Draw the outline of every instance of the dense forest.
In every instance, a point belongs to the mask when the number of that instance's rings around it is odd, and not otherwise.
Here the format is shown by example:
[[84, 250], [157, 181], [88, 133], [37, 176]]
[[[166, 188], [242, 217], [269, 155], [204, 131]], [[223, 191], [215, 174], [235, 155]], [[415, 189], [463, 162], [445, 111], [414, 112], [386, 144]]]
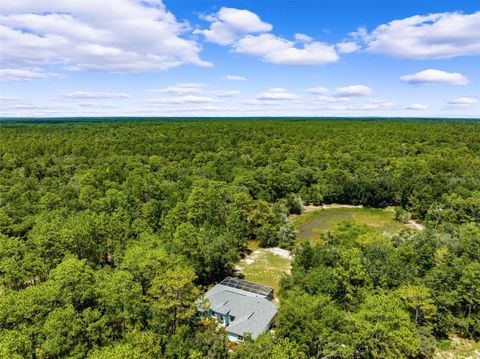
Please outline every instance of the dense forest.
[[[432, 356], [438, 341], [452, 333], [467, 338], [480, 339], [480, 122], [469, 121], [365, 120], [291, 120], [119, 121], [42, 124], [6, 122], [0, 125], [0, 358], [427, 358]], [[250, 240], [258, 240], [262, 247], [282, 246], [295, 251], [292, 273], [281, 280], [280, 305], [275, 331], [229, 352], [225, 335], [214, 323], [196, 320], [196, 300], [206, 288], [231, 274]], [[427, 224], [424, 232], [406, 229], [397, 235], [388, 235], [354, 223], [344, 223], [325, 233], [319, 243], [299, 242], [288, 215], [301, 213], [303, 204], [317, 204], [331, 203], [360, 204], [369, 207], [395, 206], [398, 220], [413, 218]]]

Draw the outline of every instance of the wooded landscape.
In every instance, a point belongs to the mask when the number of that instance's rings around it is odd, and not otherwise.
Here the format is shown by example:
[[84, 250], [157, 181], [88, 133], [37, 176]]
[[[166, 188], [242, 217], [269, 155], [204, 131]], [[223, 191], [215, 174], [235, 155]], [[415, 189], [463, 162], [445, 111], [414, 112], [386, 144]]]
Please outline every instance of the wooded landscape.
[[[125, 121], [18, 123], [7, 121], [0, 124], [0, 358], [432, 358], [439, 342], [452, 334], [479, 341], [480, 329], [480, 122], [463, 120], [287, 120], [207, 120]], [[274, 331], [229, 351], [225, 335], [214, 323], [196, 319], [196, 301], [208, 287], [234, 273], [234, 268], [253, 239], [262, 247], [283, 247], [294, 251], [292, 273], [282, 277], [279, 295], [280, 307]], [[314, 242], [298, 239], [289, 215], [301, 213], [304, 204], [322, 205], [334, 202], [376, 208], [394, 207], [398, 221], [417, 220], [427, 225], [423, 232], [406, 228], [394, 235], [351, 221], [338, 224]]]

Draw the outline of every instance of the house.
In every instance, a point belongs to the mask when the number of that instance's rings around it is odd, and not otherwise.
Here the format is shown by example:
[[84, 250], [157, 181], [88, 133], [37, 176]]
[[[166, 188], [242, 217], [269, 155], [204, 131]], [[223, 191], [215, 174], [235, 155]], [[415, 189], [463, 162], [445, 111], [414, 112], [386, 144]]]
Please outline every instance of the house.
[[278, 309], [272, 303], [274, 289], [270, 287], [231, 277], [227, 277], [223, 281], [212, 288], [206, 293], [204, 298], [206, 303], [199, 307], [199, 311], [203, 316], [214, 317], [221, 325], [225, 326], [229, 340], [233, 342], [242, 342], [244, 337], [248, 332], [254, 340], [261, 334], [267, 331], [271, 328], [274, 319]]

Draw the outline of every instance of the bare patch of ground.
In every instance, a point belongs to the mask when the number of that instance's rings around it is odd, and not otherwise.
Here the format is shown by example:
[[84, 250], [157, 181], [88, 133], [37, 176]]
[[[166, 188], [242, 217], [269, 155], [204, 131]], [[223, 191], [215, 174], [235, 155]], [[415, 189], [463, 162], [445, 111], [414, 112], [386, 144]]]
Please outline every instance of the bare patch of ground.
[[278, 247], [275, 247], [271, 248], [266, 248], [266, 250], [272, 253], [281, 257], [286, 258], [290, 260], [293, 259], [293, 258], [289, 250], [280, 248]]
[[292, 256], [288, 250], [276, 247], [274, 248], [259, 248], [255, 249], [248, 255], [239, 262], [235, 268], [244, 279], [257, 283], [273, 287], [277, 293], [280, 279], [284, 273], [290, 273], [291, 268]]

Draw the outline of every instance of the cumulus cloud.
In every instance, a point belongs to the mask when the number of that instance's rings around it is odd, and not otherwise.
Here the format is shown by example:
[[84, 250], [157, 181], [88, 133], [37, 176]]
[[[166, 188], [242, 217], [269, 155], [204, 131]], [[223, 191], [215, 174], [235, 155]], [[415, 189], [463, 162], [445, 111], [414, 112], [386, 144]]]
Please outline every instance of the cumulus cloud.
[[216, 13], [201, 17], [205, 20], [211, 22], [210, 28], [203, 30], [197, 29], [194, 33], [203, 35], [207, 41], [219, 44], [220, 45], [227, 45], [231, 44], [240, 36], [245, 34], [267, 32], [272, 30], [272, 25], [262, 21], [256, 14], [247, 10], [223, 7]]
[[338, 43], [335, 45], [339, 53], [351, 53], [357, 51], [362, 47], [355, 42], [353, 41], [346, 41], [344, 42]]
[[296, 33], [294, 36], [295, 40], [302, 42], [312, 42], [314, 39], [311, 37], [305, 34], [300, 33]]
[[172, 97], [165, 98], [149, 99], [145, 101], [151, 104], [168, 104], [172, 105], [191, 104], [195, 104], [210, 103], [215, 102], [215, 99], [211, 97], [206, 96], [186, 95], [188, 96]]
[[242, 104], [246, 105], [250, 105], [269, 106], [278, 106], [278, 101], [276, 100], [264, 100], [254, 99], [250, 99], [248, 100], [242, 101]]
[[190, 94], [199, 93], [203, 91], [204, 91], [205, 85], [201, 83], [178, 83], [178, 84], [164, 88], [154, 89], [150, 89], [146, 90], [146, 92], [153, 93], [166, 93], [182, 95], [185, 94]]
[[334, 96], [341, 97], [350, 97], [365, 96], [369, 96], [372, 92], [371, 88], [367, 86], [363, 85], [350, 85], [352, 86], [341, 87], [336, 89], [333, 93]]
[[371, 99], [362, 103], [356, 103], [336, 105], [330, 106], [326, 108], [330, 110], [345, 111], [369, 111], [386, 110], [390, 110], [395, 109], [395, 103], [391, 101], [378, 99]]
[[211, 112], [225, 111], [225, 108], [214, 105], [203, 105], [195, 104], [195, 106], [183, 106], [180, 108], [177, 106], [170, 107], [166, 106], [162, 106], [160, 110], [156, 110], [156, 108], [154, 112], [147, 110], [143, 109], [139, 109], [139, 111], [143, 111], [145, 115], [149, 113], [155, 115], [153, 116], [158, 116], [159, 112], [164, 114], [167, 113], [172, 114], [176, 116], [183, 114], [188, 114], [188, 116], [194, 115], [195, 116], [201, 115], [206, 116], [211, 116]]
[[460, 97], [453, 99], [448, 102], [449, 105], [453, 106], [462, 107], [474, 105], [480, 102], [479, 101], [477, 98], [473, 97], [468, 97], [464, 96], [466, 97]]
[[344, 102], [349, 101], [350, 97], [363, 97], [368, 96], [372, 94], [372, 90], [370, 87], [363, 85], [349, 85], [351, 86], [339, 87], [334, 90], [329, 89], [324, 87], [317, 87], [309, 88], [305, 90], [308, 93], [316, 95], [323, 95], [315, 97], [315, 101], [320, 102]]
[[300, 48], [296, 46], [295, 42], [290, 41], [272, 34], [262, 34], [260, 35], [248, 35], [237, 41], [233, 47], [235, 52], [248, 55], [259, 56], [263, 61], [276, 64], [291, 65], [318, 65], [338, 61], [338, 56], [333, 46], [314, 41], [307, 43], [303, 43]]
[[270, 33], [272, 25], [264, 22], [255, 14], [247, 10], [228, 8], [221, 8], [217, 13], [201, 17], [211, 23], [210, 28], [203, 30], [199, 29], [195, 30], [195, 34], [202, 34], [206, 40], [220, 45], [231, 46], [233, 51], [237, 53], [260, 57], [264, 62], [286, 65], [318, 65], [338, 61], [338, 55], [334, 46], [322, 43], [307, 35], [298, 33], [294, 35], [295, 41], [288, 40]]
[[0, 38], [2, 45], [2, 66], [6, 68], [19, 69], [26, 69], [34, 66], [41, 67], [57, 64], [69, 70], [91, 70], [121, 72], [135, 72], [155, 70], [164, 70], [184, 64], [193, 64], [201, 66], [211, 65], [199, 58], [200, 48], [196, 42], [183, 36], [190, 31], [188, 24], [177, 21], [174, 15], [167, 11], [161, 0], [142, 1], [138, 0], [103, 0], [101, 12], [95, 0], [72, 1], [52, 0], [48, 1], [22, 0], [2, 2], [2, 16], [0, 20]]
[[314, 98], [314, 101], [320, 103], [330, 103], [349, 102], [351, 98], [345, 97], [325, 96], [324, 96], [318, 96]]
[[73, 107], [67, 106], [63, 103], [50, 103], [42, 101], [41, 103], [34, 101], [19, 99], [13, 99], [10, 101], [6, 101], [2, 97], [0, 108], [0, 116], [8, 116], [17, 117], [24, 116], [22, 117], [33, 116], [37, 117], [44, 116], [59, 116], [57, 115], [72, 113], [73, 111]]
[[395, 103], [393, 101], [380, 99], [370, 99], [366, 101], [365, 105], [368, 106], [373, 106], [374, 108], [383, 109], [387, 109], [395, 107]]
[[449, 58], [458, 56], [475, 55], [480, 54], [480, 12], [466, 14], [459, 12], [446, 12], [424, 15], [418, 15], [390, 22], [379, 26], [371, 32], [361, 29], [351, 35], [364, 42], [368, 52], [386, 54], [394, 57], [416, 59]]
[[401, 81], [412, 84], [433, 84], [456, 85], [464, 85], [469, 82], [468, 78], [462, 74], [457, 72], [447, 72], [439, 70], [433, 69], [426, 69], [428, 70], [421, 71], [414, 74], [410, 74], [399, 77]]
[[242, 76], [236, 75], [228, 75], [224, 77], [224, 79], [232, 81], [246, 81], [247, 79], [247, 78]]
[[243, 38], [238, 41], [234, 46], [234, 50], [238, 53], [260, 56], [268, 56], [269, 54], [276, 53], [287, 50], [292, 47], [293, 43], [287, 40], [278, 37], [272, 34], [263, 34], [256, 36], [250, 35]]
[[162, 97], [146, 99], [145, 102], [152, 104], [160, 104], [169, 105], [173, 107], [179, 105], [198, 104], [202, 104], [216, 102], [222, 102], [222, 98], [229, 98], [238, 96], [242, 93], [238, 90], [224, 89], [211, 89], [206, 84], [200, 83], [179, 83], [175, 85], [166, 87], [165, 88], [151, 89], [145, 91], [148, 93], [162, 94]]
[[240, 95], [241, 93], [240, 91], [236, 90], [220, 90], [213, 93], [218, 97], [235, 97]]
[[0, 101], [5, 101], [9, 102], [14, 101], [18, 101], [18, 99], [13, 97], [5, 96], [0, 96]]
[[424, 111], [429, 109], [429, 107], [427, 105], [415, 103], [416, 104], [412, 104], [406, 107], [406, 109], [411, 110], [417, 110]]
[[42, 79], [54, 77], [60, 77], [60, 75], [58, 74], [46, 72], [42, 70], [37, 68], [33, 69], [15, 69], [12, 68], [8, 69], [0, 69], [0, 79], [4, 81], [29, 81], [37, 79]]
[[286, 89], [282, 88], [272, 88], [267, 91], [260, 94], [257, 97], [258, 100], [293, 100], [298, 98], [299, 96], [295, 94], [290, 92]]
[[74, 91], [72, 92], [62, 93], [61, 96], [66, 98], [75, 99], [123, 99], [130, 98], [130, 95], [129, 95], [125, 93], [107, 92], [96, 92], [78, 91]]
[[305, 90], [307, 93], [316, 94], [327, 94], [331, 91], [327, 88], [323, 87], [312, 87], [314, 88], [309, 88]]

